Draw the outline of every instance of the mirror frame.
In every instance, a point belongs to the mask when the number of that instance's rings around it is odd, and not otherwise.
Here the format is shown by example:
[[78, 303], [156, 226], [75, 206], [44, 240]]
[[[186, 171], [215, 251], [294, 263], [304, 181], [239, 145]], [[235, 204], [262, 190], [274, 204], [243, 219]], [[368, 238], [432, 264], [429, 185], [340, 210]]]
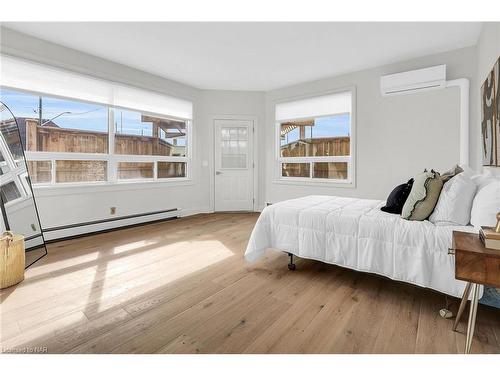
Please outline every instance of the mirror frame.
[[[37, 262], [48, 254], [46, 243], [40, 219], [39, 211], [37, 205], [29, 171], [25, 153], [25, 145], [23, 144], [18, 122], [16, 117], [9, 107], [2, 101], [0, 99], [0, 105], [6, 108], [10, 113], [16, 125], [19, 140], [23, 154], [23, 160], [26, 168], [29, 185], [31, 192], [35, 213], [37, 217], [38, 225], [43, 243], [44, 244], [32, 249], [25, 250], [26, 253], [40, 249], [42, 246], [44, 249], [44, 253], [38, 257], [29, 264], [25, 265], [25, 269], [29, 268], [32, 265]], [[6, 230], [11, 230], [10, 227], [6, 210], [5, 209], [5, 205], [2, 197], [0, 195], [0, 202], [2, 214]]]

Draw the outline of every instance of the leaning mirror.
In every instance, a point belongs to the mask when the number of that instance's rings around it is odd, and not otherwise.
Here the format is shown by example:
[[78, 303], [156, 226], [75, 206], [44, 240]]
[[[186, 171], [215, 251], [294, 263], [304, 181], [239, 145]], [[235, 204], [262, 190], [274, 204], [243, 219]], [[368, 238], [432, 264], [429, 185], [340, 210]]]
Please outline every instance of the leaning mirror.
[[2, 231], [7, 230], [25, 236], [26, 260], [26, 268], [47, 254], [47, 251], [42, 233], [41, 226], [30, 180], [27, 170], [27, 165], [24, 154], [21, 136], [24, 130], [19, 128], [18, 123], [14, 115], [6, 105], [0, 101], [0, 203], [2, 207], [2, 219], [0, 225]]

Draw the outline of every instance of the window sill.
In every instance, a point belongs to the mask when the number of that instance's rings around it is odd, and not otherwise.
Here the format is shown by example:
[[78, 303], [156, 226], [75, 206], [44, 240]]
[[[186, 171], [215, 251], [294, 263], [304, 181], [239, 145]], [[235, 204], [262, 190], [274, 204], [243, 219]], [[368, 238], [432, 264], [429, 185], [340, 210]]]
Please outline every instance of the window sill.
[[67, 195], [83, 193], [102, 192], [129, 191], [166, 188], [166, 187], [189, 186], [195, 184], [194, 180], [189, 178], [180, 178], [166, 181], [143, 181], [139, 180], [113, 183], [103, 182], [74, 184], [72, 183], [64, 183], [53, 185], [45, 185], [33, 186], [34, 192], [36, 197]]
[[275, 184], [289, 185], [308, 186], [327, 187], [332, 188], [330, 187], [339, 188], [351, 188], [351, 189], [356, 187], [354, 181], [347, 182], [333, 181], [329, 180], [309, 179], [297, 179], [291, 178], [289, 179], [276, 179], [272, 182]]

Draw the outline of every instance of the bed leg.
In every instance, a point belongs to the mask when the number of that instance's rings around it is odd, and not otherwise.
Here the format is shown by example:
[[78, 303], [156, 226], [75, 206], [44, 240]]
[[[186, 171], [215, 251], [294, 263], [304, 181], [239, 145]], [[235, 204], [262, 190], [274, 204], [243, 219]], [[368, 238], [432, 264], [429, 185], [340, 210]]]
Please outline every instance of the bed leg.
[[289, 257], [290, 257], [290, 261], [288, 265], [288, 269], [294, 271], [296, 268], [296, 266], [294, 262], [293, 261], [293, 255], [292, 253], [288, 253]]

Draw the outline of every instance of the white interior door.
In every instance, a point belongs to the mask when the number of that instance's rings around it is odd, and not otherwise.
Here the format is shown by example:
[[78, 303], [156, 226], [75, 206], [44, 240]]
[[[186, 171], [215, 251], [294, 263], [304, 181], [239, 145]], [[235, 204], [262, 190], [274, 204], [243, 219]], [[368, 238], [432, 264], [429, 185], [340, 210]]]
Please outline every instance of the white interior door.
[[249, 120], [215, 120], [215, 148], [215, 211], [253, 211], [254, 197], [253, 164], [253, 121]]

